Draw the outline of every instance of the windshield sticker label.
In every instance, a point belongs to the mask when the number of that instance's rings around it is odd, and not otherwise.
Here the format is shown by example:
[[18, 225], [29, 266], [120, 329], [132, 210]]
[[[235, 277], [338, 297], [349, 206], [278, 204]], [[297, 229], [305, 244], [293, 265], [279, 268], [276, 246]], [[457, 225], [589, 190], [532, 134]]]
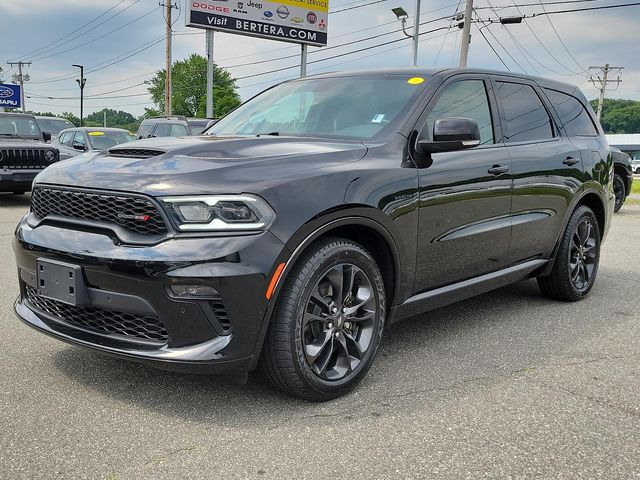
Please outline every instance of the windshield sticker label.
[[407, 80], [407, 82], [408, 84], [413, 85], [418, 85], [423, 83], [424, 82], [424, 78], [422, 77], [413, 77]]
[[372, 119], [371, 122], [374, 123], [382, 123], [383, 119], [384, 121], [385, 114], [375, 114]]
[[88, 135], [91, 136], [103, 136], [104, 134], [104, 132], [94, 131], [90, 132], [88, 132]]

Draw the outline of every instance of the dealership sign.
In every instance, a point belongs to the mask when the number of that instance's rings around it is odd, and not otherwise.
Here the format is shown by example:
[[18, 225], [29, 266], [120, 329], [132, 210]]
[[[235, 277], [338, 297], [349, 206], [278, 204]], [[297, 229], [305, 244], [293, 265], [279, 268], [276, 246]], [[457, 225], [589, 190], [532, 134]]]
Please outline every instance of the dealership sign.
[[0, 107], [15, 108], [21, 108], [21, 91], [19, 85], [0, 84]]
[[320, 46], [325, 46], [327, 42], [328, 14], [328, 0], [282, 0], [278, 1], [260, 0], [201, 0], [197, 1], [187, 0], [187, 11], [186, 22], [187, 26], [211, 29], [283, 41]]

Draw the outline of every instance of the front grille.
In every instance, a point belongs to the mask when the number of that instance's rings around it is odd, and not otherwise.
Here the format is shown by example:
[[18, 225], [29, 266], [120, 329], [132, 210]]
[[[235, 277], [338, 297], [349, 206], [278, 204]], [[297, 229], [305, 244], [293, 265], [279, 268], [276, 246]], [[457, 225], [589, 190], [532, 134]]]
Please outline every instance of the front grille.
[[147, 149], [131, 148], [115, 148], [108, 151], [109, 156], [124, 157], [144, 158], [148, 158], [161, 155], [165, 153], [164, 151]]
[[34, 308], [58, 318], [66, 324], [102, 334], [119, 336], [163, 343], [167, 342], [168, 334], [162, 322], [155, 316], [134, 314], [102, 309], [93, 307], [87, 307], [74, 306], [40, 296], [33, 287], [25, 285], [27, 301]]
[[[8, 149], [0, 149], [0, 168], [13, 169], [43, 169], [51, 164], [44, 158], [44, 154], [49, 149], [25, 149], [21, 148], [17, 149]], [[54, 160], [53, 163], [57, 160], [57, 154]]]
[[163, 219], [155, 205], [149, 200], [141, 197], [102, 193], [91, 193], [80, 191], [37, 187], [32, 191], [31, 208], [34, 214], [41, 218], [52, 215], [119, 225], [127, 231], [143, 235], [162, 235], [166, 233], [167, 229]]

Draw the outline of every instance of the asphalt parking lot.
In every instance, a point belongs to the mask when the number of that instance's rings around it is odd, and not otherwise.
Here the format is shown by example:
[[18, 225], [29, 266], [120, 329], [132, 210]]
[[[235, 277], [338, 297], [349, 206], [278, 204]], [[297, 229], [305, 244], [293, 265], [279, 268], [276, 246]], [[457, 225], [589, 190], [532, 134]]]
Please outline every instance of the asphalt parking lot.
[[14, 226], [28, 207], [28, 197], [0, 196], [0, 479], [87, 478], [97, 479], [228, 478], [640, 478], [640, 206], [624, 206], [616, 216], [603, 250], [598, 280], [589, 298], [577, 304], [558, 303], [542, 298], [534, 281], [523, 282], [394, 326], [388, 332], [374, 367], [357, 391], [333, 402], [312, 405], [277, 393], [257, 377], [244, 386], [227, 385], [213, 378], [173, 374], [114, 359], [56, 341], [27, 328], [14, 317], [12, 306], [18, 292], [11, 243]]

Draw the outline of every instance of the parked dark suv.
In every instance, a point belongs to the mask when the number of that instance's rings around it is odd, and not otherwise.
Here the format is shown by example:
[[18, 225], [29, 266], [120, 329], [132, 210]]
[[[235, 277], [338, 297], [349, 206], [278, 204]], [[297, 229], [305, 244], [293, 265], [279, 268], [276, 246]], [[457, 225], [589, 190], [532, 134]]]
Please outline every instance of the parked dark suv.
[[10, 113], [0, 112], [0, 192], [10, 192], [16, 194], [22, 194], [31, 189], [32, 182], [36, 175], [45, 168], [59, 160], [59, 153], [57, 149], [44, 143], [51, 140], [51, 132], [42, 132], [34, 116], [29, 114]]
[[290, 394], [313, 400], [326, 400], [343, 394], [361, 380], [372, 363], [385, 328], [399, 320], [524, 279], [536, 277], [545, 296], [570, 302], [584, 298], [594, 286], [602, 241], [608, 229], [614, 205], [612, 155], [588, 103], [577, 88], [563, 83], [511, 74], [455, 69], [400, 69], [322, 75], [283, 83], [266, 91], [239, 107], [200, 137], [149, 139], [111, 148], [89, 160], [68, 160], [45, 170], [36, 180], [30, 211], [19, 224], [14, 241], [21, 293], [15, 307], [20, 318], [34, 328], [68, 342], [168, 369], [213, 373], [242, 374], [259, 367], [276, 386]]

